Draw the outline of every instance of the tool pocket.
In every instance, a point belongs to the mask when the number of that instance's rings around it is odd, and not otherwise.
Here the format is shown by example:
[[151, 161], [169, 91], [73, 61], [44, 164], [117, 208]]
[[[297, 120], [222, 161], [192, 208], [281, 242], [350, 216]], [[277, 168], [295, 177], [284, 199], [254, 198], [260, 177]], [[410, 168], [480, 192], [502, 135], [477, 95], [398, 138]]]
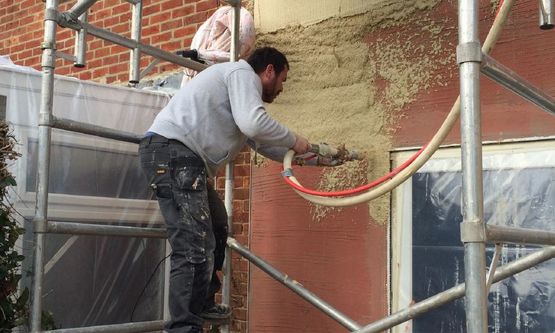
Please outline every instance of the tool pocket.
[[149, 185], [158, 198], [172, 198], [171, 183], [172, 182], [170, 173], [169, 162], [169, 154], [167, 150], [167, 144], [157, 144], [156, 146], [140, 147], [139, 151], [141, 166], [147, 178]]
[[206, 262], [208, 252], [214, 250], [210, 248], [212, 236], [210, 214], [207, 193], [205, 168], [198, 166], [192, 166], [187, 163], [180, 163], [178, 162], [173, 165], [172, 172], [172, 176], [174, 183], [173, 195], [178, 198], [177, 202], [180, 209], [181, 220], [180, 223], [182, 228], [186, 229], [186, 236], [188, 245], [187, 260], [191, 263], [198, 264]]

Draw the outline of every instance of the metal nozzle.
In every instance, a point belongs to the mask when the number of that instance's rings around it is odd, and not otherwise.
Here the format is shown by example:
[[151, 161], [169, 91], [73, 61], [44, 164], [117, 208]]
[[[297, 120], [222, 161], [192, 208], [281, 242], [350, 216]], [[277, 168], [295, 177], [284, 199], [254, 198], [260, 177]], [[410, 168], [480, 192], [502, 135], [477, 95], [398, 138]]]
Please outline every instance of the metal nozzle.
[[324, 157], [328, 157], [345, 161], [356, 160], [360, 160], [365, 158], [365, 154], [359, 152], [355, 150], [348, 151], [343, 144], [337, 148], [331, 146], [325, 143], [321, 143], [319, 144], [313, 144], [310, 151]]

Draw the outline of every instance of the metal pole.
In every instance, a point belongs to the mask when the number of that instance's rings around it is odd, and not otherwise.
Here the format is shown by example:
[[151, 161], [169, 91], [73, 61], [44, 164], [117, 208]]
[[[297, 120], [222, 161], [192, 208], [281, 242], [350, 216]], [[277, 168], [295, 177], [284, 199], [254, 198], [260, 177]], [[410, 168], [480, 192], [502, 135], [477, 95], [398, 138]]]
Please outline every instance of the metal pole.
[[192, 60], [178, 56], [172, 53], [164, 51], [158, 48], [135, 41], [134, 40], [94, 26], [90, 24], [76, 20], [77, 21], [69, 21], [63, 16], [58, 16], [57, 19], [59, 25], [65, 27], [75, 30], [85, 29], [89, 34], [127, 48], [132, 49], [139, 48], [141, 52], [159, 59], [192, 69], [199, 72], [205, 69], [208, 66]]
[[106, 225], [83, 223], [62, 222], [48, 221], [47, 233], [80, 235], [92, 235], [115, 236], [135, 237], [156, 238], [166, 238], [166, 228], [155, 228], [122, 226]]
[[[425, 313], [464, 296], [465, 290], [465, 284], [463, 283], [426, 299], [396, 313], [368, 325], [355, 332], [358, 333], [377, 333], [393, 327], [402, 323], [420, 316]], [[538, 251], [516, 260], [497, 269], [493, 278], [494, 283], [523, 271], [555, 257], [555, 247], [547, 247]]]
[[488, 241], [493, 242], [519, 243], [524, 244], [553, 245], [555, 245], [555, 232], [543, 230], [526, 229], [491, 225], [486, 226], [486, 233]]
[[539, 23], [540, 29], [544, 30], [553, 29], [555, 26], [553, 22], [553, 0], [539, 0]]
[[490, 56], [483, 54], [481, 72], [494, 81], [518, 95], [542, 108], [542, 109], [555, 115], [555, 99], [545, 93], [541, 90], [537, 88], [510, 69], [498, 62]]
[[[76, 32], [75, 47], [74, 54], [76, 59], [73, 66], [80, 68], [85, 67], [86, 61], [86, 56], [87, 44], [86, 40], [87, 34], [85, 29], [81, 29]], [[88, 14], [86, 10], [84, 13], [79, 16], [79, 20], [83, 22], [88, 22]]]
[[[234, 161], [230, 161], [226, 166], [225, 193], [225, 205], [228, 218], [227, 222], [228, 226], [229, 236], [233, 236], [233, 200], [234, 178]], [[239, 42], [239, 30], [241, 5], [238, 3], [233, 5], [231, 40], [230, 53], [230, 61], [234, 62], [238, 60]], [[224, 278], [222, 286], [222, 303], [226, 305], [231, 305], [231, 277], [232, 273], [231, 266], [231, 251], [229, 247], [226, 247], [225, 252], [225, 258], [223, 270], [224, 272]], [[229, 332], [229, 325], [223, 325], [219, 328], [221, 333], [225, 333]]]
[[298, 282], [292, 279], [287, 275], [279, 271], [259, 257], [254, 254], [244, 247], [233, 238], [228, 238], [227, 245], [254, 264], [273, 278], [287, 287], [304, 299], [333, 319], [351, 331], [359, 330], [361, 326], [340, 312], [311, 292], [305, 288]]
[[[142, 1], [138, 1], [132, 5], [132, 22], [131, 39], [135, 40], [139, 44], [141, 40], [141, 32], [142, 10]], [[140, 81], [140, 62], [141, 52], [139, 47], [135, 47], [130, 52], [130, 67], [129, 82], [134, 85]]]
[[127, 333], [148, 332], [152, 332], [159, 331], [163, 330], [164, 326], [164, 321], [152, 321], [150, 322], [140, 322], [119, 324], [96, 326], [77, 328], [72, 328], [44, 331], [44, 333]]
[[62, 14], [68, 16], [72, 19], [75, 20], [89, 9], [97, 0], [81, 0], [83, 1], [78, 1], [70, 10]]
[[497, 243], [499, 244], [495, 244], [495, 250], [494, 255], [491, 261], [489, 270], [488, 271], [486, 282], [486, 293], [488, 293], [489, 294], [491, 286], [493, 282], [493, 278], [496, 271], [499, 260], [501, 256], [502, 246], [502, 244]]
[[[459, 45], [457, 49], [457, 55], [460, 66], [461, 127], [462, 164], [463, 184], [463, 222], [461, 226], [462, 231], [464, 226], [477, 230], [483, 227], [483, 195], [481, 138], [479, 81], [481, 53], [478, 32], [478, 0], [459, 0]], [[468, 333], [482, 333], [487, 332], [487, 312], [485, 270], [485, 241], [475, 234], [471, 238], [463, 239], [465, 251], [466, 314], [466, 327]]]
[[120, 131], [113, 129], [96, 125], [80, 122], [58, 117], [52, 116], [52, 122], [51, 123], [52, 127], [69, 131], [92, 135], [116, 140], [121, 141], [135, 143], [139, 143], [142, 137], [143, 136], [132, 133]]
[[34, 221], [35, 245], [33, 281], [32, 304], [30, 323], [32, 332], [40, 332], [41, 328], [42, 298], [42, 293], [44, 262], [44, 235], [41, 233], [47, 229], [48, 185], [51, 144], [51, 132], [50, 121], [52, 116], [56, 41], [56, 30], [57, 26], [56, 21], [48, 17], [48, 12], [58, 12], [58, 0], [47, 0], [45, 8], [44, 33], [44, 40], [41, 45], [43, 50], [41, 63], [42, 69], [41, 101], [39, 119], [38, 139], [39, 143], [37, 169], [37, 184], [36, 201]]

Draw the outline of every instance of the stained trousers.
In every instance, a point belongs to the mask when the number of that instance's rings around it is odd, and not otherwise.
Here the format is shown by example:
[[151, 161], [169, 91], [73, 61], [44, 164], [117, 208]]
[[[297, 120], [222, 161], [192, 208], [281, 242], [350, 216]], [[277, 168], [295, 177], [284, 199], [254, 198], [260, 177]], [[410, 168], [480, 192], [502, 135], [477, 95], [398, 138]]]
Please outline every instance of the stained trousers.
[[227, 217], [224, 204], [207, 180], [206, 171], [202, 159], [179, 141], [167, 139], [157, 134], [142, 139], [139, 148], [140, 161], [149, 184], [155, 193], [166, 224], [168, 239], [172, 249], [170, 260], [169, 308], [171, 319], [166, 325], [167, 333], [185, 333], [202, 332], [203, 319], [199, 316], [203, 309], [214, 305], [214, 295], [222, 286], [215, 271], [222, 269], [225, 253], [227, 234]]

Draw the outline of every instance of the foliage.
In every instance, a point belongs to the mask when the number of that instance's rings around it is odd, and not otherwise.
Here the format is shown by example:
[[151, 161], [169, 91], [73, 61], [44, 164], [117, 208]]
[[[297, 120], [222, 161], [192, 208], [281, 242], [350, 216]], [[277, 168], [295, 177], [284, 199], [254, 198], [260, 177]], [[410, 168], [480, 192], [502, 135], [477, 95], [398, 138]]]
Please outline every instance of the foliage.
[[19, 226], [13, 217], [13, 208], [7, 200], [7, 191], [10, 186], [16, 186], [16, 181], [8, 170], [8, 163], [18, 158], [19, 154], [14, 151], [15, 140], [6, 123], [0, 121], [0, 235], [2, 240], [0, 244], [0, 332], [8, 332], [14, 327], [24, 324], [28, 315], [29, 290], [26, 288], [22, 290], [18, 290], [18, 284], [21, 278], [20, 266], [24, 257], [19, 253], [15, 247], [16, 242], [25, 230]]

